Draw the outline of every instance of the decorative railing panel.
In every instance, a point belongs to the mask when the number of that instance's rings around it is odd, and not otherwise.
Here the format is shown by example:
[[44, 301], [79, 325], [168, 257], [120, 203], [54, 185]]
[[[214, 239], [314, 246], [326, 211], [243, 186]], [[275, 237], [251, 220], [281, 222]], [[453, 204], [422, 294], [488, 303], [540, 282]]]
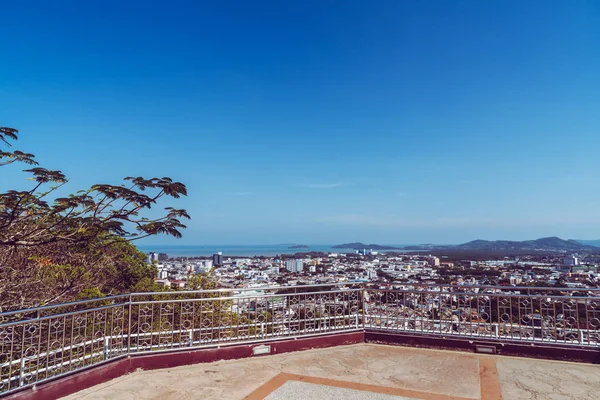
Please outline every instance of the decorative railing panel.
[[345, 284], [249, 289], [229, 289], [131, 294], [10, 312], [0, 313], [0, 396], [41, 382], [128, 355], [309, 336], [368, 329], [373, 330], [445, 337], [485, 338], [490, 340], [536, 343], [557, 346], [581, 346], [598, 348], [600, 334], [600, 290], [590, 289], [521, 288], [432, 285], [404, 285]]
[[520, 290], [513, 288], [486, 288], [451, 286], [421, 286], [396, 289], [367, 289], [365, 297], [365, 328], [389, 331], [400, 331], [418, 334], [449, 336], [461, 336], [502, 340], [536, 342], [559, 345], [598, 346], [600, 333], [600, 293], [596, 290], [588, 290], [584, 293], [579, 290], [571, 290], [548, 288], [524, 288]]
[[127, 353], [126, 337], [127, 321], [127, 305], [119, 302], [119, 297], [109, 300], [82, 302], [72, 305], [38, 308], [32, 315], [29, 309], [23, 312], [3, 313], [0, 317], [0, 341], [0, 393], [7, 392], [61, 375], [72, 372]]

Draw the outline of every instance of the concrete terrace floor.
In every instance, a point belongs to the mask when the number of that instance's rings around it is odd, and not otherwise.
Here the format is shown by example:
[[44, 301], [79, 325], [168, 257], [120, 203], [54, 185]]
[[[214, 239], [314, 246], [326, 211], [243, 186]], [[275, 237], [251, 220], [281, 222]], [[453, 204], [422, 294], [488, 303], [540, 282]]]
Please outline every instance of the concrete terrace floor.
[[476, 354], [369, 344], [353, 345], [201, 364], [149, 371], [138, 371], [63, 398], [68, 400], [83, 399], [95, 400], [122, 399], [263, 399], [338, 399], [351, 400], [422, 399], [426, 400], [467, 399], [553, 399], [598, 399], [600, 391], [600, 366], [595, 365]]

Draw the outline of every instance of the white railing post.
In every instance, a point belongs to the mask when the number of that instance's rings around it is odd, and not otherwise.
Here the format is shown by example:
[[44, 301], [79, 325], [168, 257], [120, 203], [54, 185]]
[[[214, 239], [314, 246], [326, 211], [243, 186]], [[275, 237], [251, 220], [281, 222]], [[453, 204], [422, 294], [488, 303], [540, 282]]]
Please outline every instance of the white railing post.
[[367, 307], [368, 307], [367, 303], [369, 299], [368, 289], [366, 288], [366, 284], [363, 284], [362, 299], [362, 325], [363, 329], [365, 329], [366, 321], [365, 321], [368, 316], [368, 312]]
[[188, 332], [189, 338], [189, 347], [192, 347], [193, 345], [193, 331], [191, 328]]
[[103, 351], [104, 356], [104, 360], [107, 360], [109, 357], [109, 337], [105, 337], [104, 340], [104, 353]]
[[132, 325], [132, 297], [133, 296], [129, 295], [128, 302], [127, 307], [128, 305], [128, 319], [127, 340], [127, 354], [129, 357], [131, 350], [131, 339], [132, 331], [131, 333]]
[[23, 386], [24, 384], [25, 365], [25, 359], [23, 358], [21, 358], [20, 369], [20, 373], [19, 386]]

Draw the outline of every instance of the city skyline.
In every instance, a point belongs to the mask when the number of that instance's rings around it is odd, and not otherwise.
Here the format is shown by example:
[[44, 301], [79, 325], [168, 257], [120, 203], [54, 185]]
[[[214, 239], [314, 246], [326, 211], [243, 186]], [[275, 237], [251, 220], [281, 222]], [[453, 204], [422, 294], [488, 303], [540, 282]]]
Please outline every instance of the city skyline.
[[[594, 2], [568, 3], [525, 2], [438, 4], [336, 2], [264, 3], [263, 8], [246, 3], [197, 5], [171, 2], [155, 7], [134, 0], [115, 9], [73, 1], [61, 8], [40, 0], [36, 5], [13, 3], [4, 6], [5, 28], [12, 38], [1, 45], [12, 61], [1, 64], [0, 115], [3, 125], [18, 128], [21, 133], [15, 148], [33, 152], [46, 168], [61, 168], [71, 179], [67, 189], [72, 192], [98, 182], [117, 183], [125, 176], [169, 176], [186, 184], [190, 196], [176, 202], [193, 217], [180, 240], [157, 236], [139, 244], [341, 243], [359, 240], [371, 243], [452, 244], [478, 239], [524, 240], [548, 236], [577, 239], [598, 239], [600, 222], [598, 170], [600, 84], [597, 39], [600, 35], [600, 5]], [[12, 165], [0, 186], [23, 190], [31, 185]]]

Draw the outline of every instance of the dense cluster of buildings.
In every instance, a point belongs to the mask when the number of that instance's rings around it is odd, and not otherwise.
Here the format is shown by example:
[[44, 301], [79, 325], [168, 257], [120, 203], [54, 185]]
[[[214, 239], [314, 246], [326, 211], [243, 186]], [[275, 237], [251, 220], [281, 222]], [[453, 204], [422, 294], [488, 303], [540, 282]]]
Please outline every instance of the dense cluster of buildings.
[[148, 262], [157, 265], [156, 282], [162, 285], [185, 288], [187, 280], [194, 274], [209, 274], [223, 287], [252, 287], [285, 285], [360, 282], [430, 283], [515, 286], [546, 286], [563, 285], [569, 287], [595, 287], [599, 279], [597, 266], [600, 260], [590, 256], [565, 255], [559, 256], [525, 256], [492, 260], [454, 260], [446, 257], [418, 254], [409, 254], [361, 252], [346, 254], [333, 253], [316, 255], [304, 254], [270, 257], [226, 257], [220, 252], [210, 257], [178, 258], [159, 257], [155, 252], [148, 255]]

